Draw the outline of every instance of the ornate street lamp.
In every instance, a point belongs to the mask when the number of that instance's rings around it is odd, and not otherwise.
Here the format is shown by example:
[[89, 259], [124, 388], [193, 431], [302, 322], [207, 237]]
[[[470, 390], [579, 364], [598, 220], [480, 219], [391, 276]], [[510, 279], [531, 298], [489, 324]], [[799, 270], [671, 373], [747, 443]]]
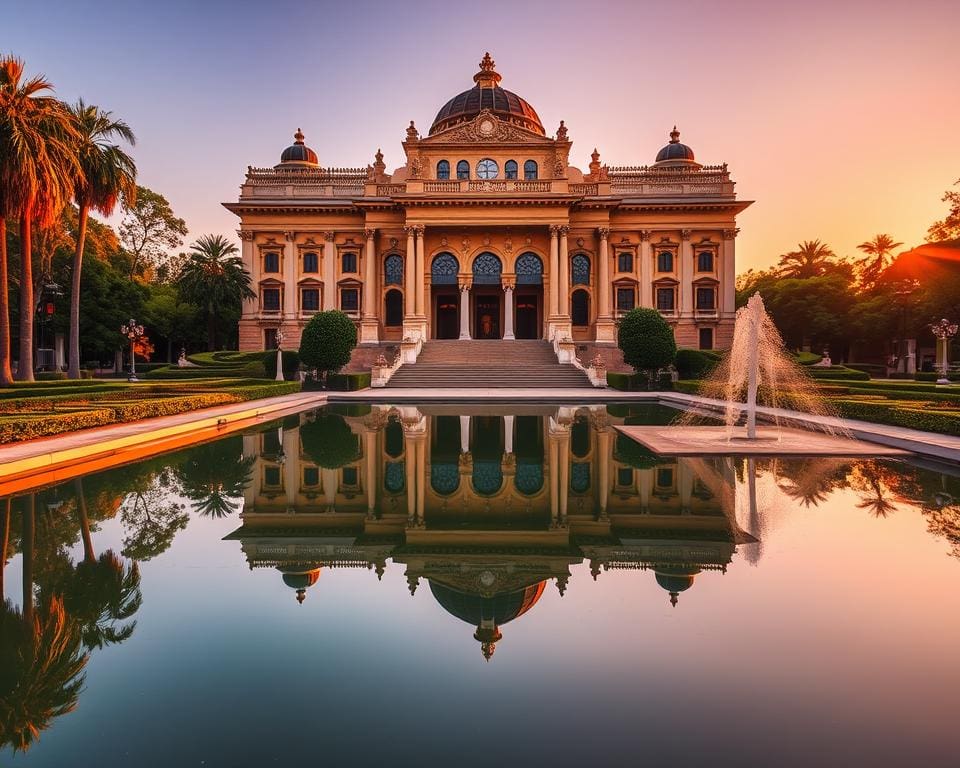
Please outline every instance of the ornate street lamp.
[[945, 318], [940, 321], [929, 326], [933, 334], [937, 338], [938, 344], [937, 355], [940, 372], [940, 377], [937, 381], [937, 385], [946, 385], [951, 384], [948, 377], [949, 361], [949, 350], [950, 340], [958, 333], [958, 323], [952, 323]]
[[282, 366], [282, 354], [281, 347], [283, 339], [283, 335], [282, 330], [278, 328], [276, 333], [277, 355], [276, 371], [275, 380], [278, 381], [284, 381], [284, 376]]
[[129, 339], [130, 343], [130, 373], [128, 379], [129, 382], [138, 382], [135, 367], [135, 345], [137, 340], [144, 336], [144, 327], [136, 322], [134, 318], [130, 318], [130, 320], [120, 328], [121, 333]]

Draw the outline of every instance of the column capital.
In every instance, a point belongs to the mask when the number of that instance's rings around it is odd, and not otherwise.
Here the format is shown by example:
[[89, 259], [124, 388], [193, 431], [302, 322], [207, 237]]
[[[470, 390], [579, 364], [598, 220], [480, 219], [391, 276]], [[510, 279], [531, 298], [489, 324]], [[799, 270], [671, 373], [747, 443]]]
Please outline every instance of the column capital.
[[326, 231], [322, 233], [323, 235], [323, 239], [327, 242], [332, 244], [335, 240], [336, 236], [335, 232], [330, 231]]
[[722, 236], [724, 240], [732, 240], [736, 238], [740, 230], [739, 228], [733, 228], [731, 229], [724, 229], [722, 232]]
[[416, 224], [411, 226], [415, 234], [421, 237], [424, 235], [426, 226], [422, 224]]
[[559, 225], [558, 228], [559, 235], [564, 238], [569, 232], [570, 227], [567, 225]]
[[284, 231], [284, 238], [289, 242], [293, 242], [296, 238], [296, 231]]
[[375, 228], [366, 228], [364, 229], [366, 239], [369, 240], [373, 239], [376, 235], [377, 231]]
[[558, 237], [560, 233], [561, 225], [550, 225], [549, 230], [552, 237], [554, 238]]
[[249, 242], [254, 240], [255, 234], [252, 230], [237, 230], [237, 234], [241, 240]]
[[651, 239], [652, 231], [647, 229], [644, 229], [639, 231], [641, 242], [647, 242]]
[[516, 283], [516, 275], [501, 275], [501, 284], [504, 290], [513, 291], [515, 287]]
[[610, 232], [610, 227], [597, 227], [597, 233], [601, 240], [607, 240], [609, 236]]
[[460, 292], [466, 291], [470, 291], [472, 288], [472, 276], [460, 276], [458, 279], [458, 288]]
[[691, 229], [681, 229], [681, 239], [685, 241], [689, 241], [691, 239], [692, 231]]

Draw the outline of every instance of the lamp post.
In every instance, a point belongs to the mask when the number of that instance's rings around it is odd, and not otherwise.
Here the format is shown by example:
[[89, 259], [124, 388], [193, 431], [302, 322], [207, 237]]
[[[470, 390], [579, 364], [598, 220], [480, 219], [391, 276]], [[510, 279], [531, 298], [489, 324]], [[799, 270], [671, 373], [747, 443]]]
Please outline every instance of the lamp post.
[[940, 321], [929, 326], [933, 334], [937, 339], [937, 349], [938, 367], [940, 370], [940, 378], [935, 382], [939, 385], [946, 385], [951, 384], [948, 377], [949, 361], [949, 348], [950, 340], [958, 333], [958, 323], [952, 323], [945, 318]]
[[134, 318], [130, 318], [126, 324], [122, 325], [120, 330], [122, 334], [128, 338], [130, 342], [130, 373], [128, 379], [129, 382], [138, 382], [135, 367], [135, 347], [136, 341], [144, 335], [144, 327], [136, 322]]
[[282, 352], [281, 347], [283, 339], [283, 335], [282, 330], [278, 328], [276, 333], [277, 353], [276, 373], [275, 378], [276, 381], [285, 381], [282, 366]]

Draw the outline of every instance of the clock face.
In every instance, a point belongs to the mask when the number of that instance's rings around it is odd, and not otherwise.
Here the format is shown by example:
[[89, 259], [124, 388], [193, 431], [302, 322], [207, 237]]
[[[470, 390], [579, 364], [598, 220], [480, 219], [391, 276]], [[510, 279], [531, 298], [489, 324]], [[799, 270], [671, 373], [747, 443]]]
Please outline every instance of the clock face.
[[498, 166], [496, 162], [490, 159], [483, 159], [478, 162], [476, 172], [478, 179], [494, 179], [498, 174]]

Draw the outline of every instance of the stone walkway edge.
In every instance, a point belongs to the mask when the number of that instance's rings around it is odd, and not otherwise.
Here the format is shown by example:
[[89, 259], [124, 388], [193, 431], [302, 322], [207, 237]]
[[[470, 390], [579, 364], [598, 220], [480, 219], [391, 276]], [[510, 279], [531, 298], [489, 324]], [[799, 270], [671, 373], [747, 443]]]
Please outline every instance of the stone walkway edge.
[[[287, 395], [213, 407], [179, 414], [99, 427], [0, 446], [0, 496], [18, 489], [6, 487], [13, 480], [17, 486], [30, 487], [36, 484], [36, 475], [55, 474], [48, 481], [54, 481], [162, 451], [180, 447], [234, 431], [266, 419], [271, 419], [323, 404], [328, 399], [325, 392], [302, 392]], [[69, 471], [71, 467], [81, 467], [82, 471]]]

